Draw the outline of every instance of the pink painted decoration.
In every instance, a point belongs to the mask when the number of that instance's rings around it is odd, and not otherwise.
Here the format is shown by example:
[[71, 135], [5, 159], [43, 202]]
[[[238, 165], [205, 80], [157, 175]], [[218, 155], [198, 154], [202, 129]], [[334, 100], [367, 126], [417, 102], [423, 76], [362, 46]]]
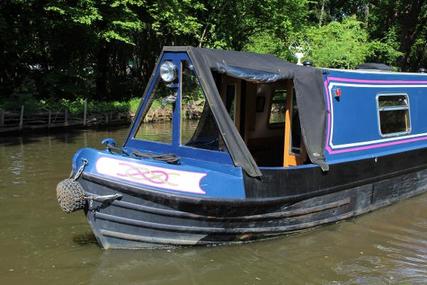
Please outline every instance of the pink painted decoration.
[[146, 164], [129, 162], [105, 157], [99, 158], [96, 163], [96, 169], [98, 173], [140, 184], [176, 191], [200, 194], [206, 194], [200, 187], [200, 180], [208, 174], [202, 173], [182, 171], [145, 165]]

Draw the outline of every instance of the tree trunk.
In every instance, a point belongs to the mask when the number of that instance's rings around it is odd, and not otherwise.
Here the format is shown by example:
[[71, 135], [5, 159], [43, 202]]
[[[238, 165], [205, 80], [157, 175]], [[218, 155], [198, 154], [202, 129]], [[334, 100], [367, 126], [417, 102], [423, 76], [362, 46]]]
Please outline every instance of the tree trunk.
[[369, 24], [369, 18], [370, 12], [369, 1], [365, 4], [364, 13], [364, 18], [365, 18], [364, 20], [365, 28], [368, 28]]
[[327, 0], [321, 0], [321, 7], [319, 19], [319, 27], [321, 27], [323, 23], [324, 14], [325, 8], [325, 1]]

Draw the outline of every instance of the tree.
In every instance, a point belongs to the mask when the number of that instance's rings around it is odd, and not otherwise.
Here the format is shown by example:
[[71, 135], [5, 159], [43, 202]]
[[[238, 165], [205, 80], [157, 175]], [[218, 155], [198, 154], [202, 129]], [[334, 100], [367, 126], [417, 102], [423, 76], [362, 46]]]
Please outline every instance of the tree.
[[114, 76], [112, 65], [119, 68], [122, 74], [126, 74], [126, 62], [118, 60], [118, 55], [111, 58], [111, 54], [125, 53], [129, 45], [134, 45], [133, 37], [133, 33], [140, 31], [143, 27], [143, 23], [134, 10], [144, 5], [143, 0], [116, 0], [112, 1], [92, 0], [81, 0], [76, 1], [64, 0], [49, 3], [44, 9], [61, 17], [57, 22], [63, 21], [67, 26], [83, 28], [84, 32], [88, 34], [91, 40], [94, 45], [92, 49], [95, 54], [96, 98], [101, 99], [112, 99], [111, 83], [121, 79]]
[[392, 30], [398, 35], [399, 49], [403, 54], [399, 63], [403, 70], [416, 70], [422, 66], [427, 66], [426, 47], [427, 49], [427, 2], [422, 0], [398, 0], [396, 1], [386, 0], [384, 1], [372, 1], [372, 6], [370, 20], [372, 26], [370, 29], [370, 33], [373, 38], [381, 39], [386, 37]]
[[359, 64], [363, 63], [369, 52], [368, 43], [368, 33], [362, 28], [362, 23], [353, 18], [348, 18], [341, 22], [332, 22], [327, 25], [319, 27], [311, 27], [307, 29], [305, 33], [310, 46], [310, 50], [308, 57], [318, 66], [340, 68], [353, 68]]
[[297, 42], [309, 42], [311, 48], [307, 55], [318, 65], [349, 68], [365, 61], [383, 62], [400, 67], [404, 70], [416, 70], [422, 66], [427, 66], [427, 2], [420, 0], [375, 1], [371, 0], [268, 0], [264, 1], [250, 0], [171, 0], [167, 1], [149, 0], [5, 0], [0, 3], [0, 93], [3, 98], [26, 92], [37, 99], [50, 98], [63, 98], [74, 99], [80, 97], [112, 100], [140, 96], [163, 46], [168, 45], [185, 45], [271, 53], [290, 61], [295, 61], [288, 47]]

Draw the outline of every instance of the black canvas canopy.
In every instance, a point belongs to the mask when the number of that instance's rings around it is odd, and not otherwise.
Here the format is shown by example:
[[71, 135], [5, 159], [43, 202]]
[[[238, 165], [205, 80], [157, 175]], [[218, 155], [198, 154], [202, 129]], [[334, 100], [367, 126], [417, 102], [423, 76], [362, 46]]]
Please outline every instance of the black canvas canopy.
[[257, 83], [268, 83], [286, 79], [292, 79], [295, 87], [302, 133], [309, 158], [314, 163], [319, 165], [324, 171], [328, 170], [323, 153], [325, 140], [326, 110], [323, 92], [322, 71], [311, 67], [300, 66], [283, 61], [272, 55], [264, 55], [246, 52], [229, 51], [189, 47], [165, 47], [163, 51], [176, 52], [187, 52], [192, 62], [206, 96], [211, 109], [230, 154], [236, 166], [241, 166], [249, 176], [256, 177], [262, 176], [261, 172], [231, 119], [220, 97], [212, 73], [214, 71], [234, 77]]

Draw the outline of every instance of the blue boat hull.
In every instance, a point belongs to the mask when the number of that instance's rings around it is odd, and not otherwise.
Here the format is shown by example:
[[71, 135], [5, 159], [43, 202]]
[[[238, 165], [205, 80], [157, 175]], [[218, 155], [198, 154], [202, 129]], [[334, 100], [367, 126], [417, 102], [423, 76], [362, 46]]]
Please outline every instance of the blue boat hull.
[[79, 181], [88, 194], [105, 195], [121, 193], [122, 199], [103, 203], [92, 201], [86, 210], [87, 217], [98, 242], [105, 248], [145, 248], [196, 245], [205, 245], [248, 242], [253, 240], [270, 238], [278, 235], [290, 233], [350, 218], [391, 204], [395, 202], [427, 191], [427, 170], [421, 170], [372, 183], [324, 195], [316, 196], [296, 202], [283, 202], [276, 200], [258, 202], [249, 200], [229, 202], [199, 199], [195, 200], [187, 200], [174, 197], [160, 196], [146, 190], [118, 184], [92, 175], [84, 174]]

